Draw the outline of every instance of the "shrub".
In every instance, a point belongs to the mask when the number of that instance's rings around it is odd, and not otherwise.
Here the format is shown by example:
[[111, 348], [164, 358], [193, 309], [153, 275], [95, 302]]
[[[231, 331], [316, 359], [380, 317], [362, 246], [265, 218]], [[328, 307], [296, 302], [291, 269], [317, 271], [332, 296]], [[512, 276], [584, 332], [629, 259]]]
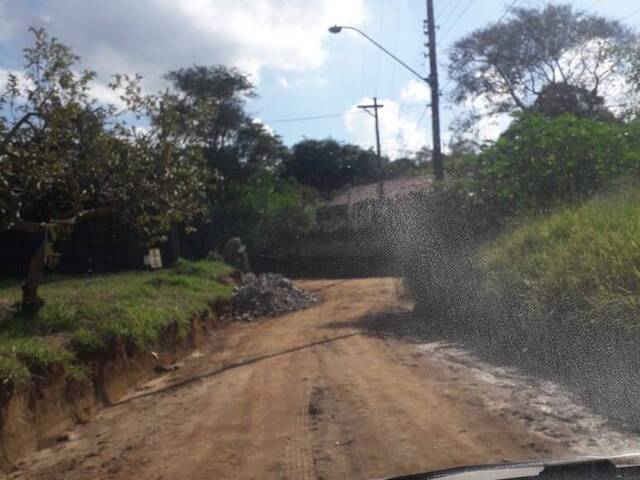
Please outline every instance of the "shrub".
[[509, 211], [544, 210], [559, 202], [572, 201], [582, 198], [608, 185], [622, 174], [629, 173], [636, 174], [640, 169], [640, 139], [637, 131], [639, 126], [619, 123], [609, 123], [577, 117], [567, 114], [551, 119], [534, 114], [523, 114], [518, 116], [506, 132], [480, 155], [481, 171], [479, 176], [480, 190], [483, 195], [492, 195]]

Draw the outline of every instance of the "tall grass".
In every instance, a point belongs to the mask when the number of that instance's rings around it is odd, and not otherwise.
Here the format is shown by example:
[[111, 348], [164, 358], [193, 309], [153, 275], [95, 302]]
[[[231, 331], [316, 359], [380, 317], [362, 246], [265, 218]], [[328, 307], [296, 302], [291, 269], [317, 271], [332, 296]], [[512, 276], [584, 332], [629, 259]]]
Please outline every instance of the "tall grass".
[[508, 272], [524, 283], [531, 296], [541, 302], [571, 302], [579, 306], [583, 306], [595, 313], [622, 316], [627, 324], [640, 324], [635, 311], [640, 302], [640, 189], [636, 187], [627, 187], [620, 192], [597, 196], [579, 206], [564, 206], [547, 217], [530, 218], [499, 238], [480, 254], [481, 262], [492, 271]]

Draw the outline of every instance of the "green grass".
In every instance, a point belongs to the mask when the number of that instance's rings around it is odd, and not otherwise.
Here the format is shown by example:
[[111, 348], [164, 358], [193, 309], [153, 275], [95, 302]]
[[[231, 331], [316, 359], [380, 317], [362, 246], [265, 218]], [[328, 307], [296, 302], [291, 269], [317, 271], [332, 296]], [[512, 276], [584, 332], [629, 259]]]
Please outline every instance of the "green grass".
[[640, 319], [637, 314], [640, 301], [640, 189], [627, 187], [618, 193], [598, 196], [578, 206], [560, 208], [548, 216], [521, 220], [519, 225], [507, 232], [481, 252], [479, 261], [491, 271], [511, 274], [524, 283], [531, 297], [540, 302], [570, 302], [585, 308], [597, 317], [623, 320], [626, 325], [640, 326]]
[[52, 364], [63, 364], [68, 375], [79, 380], [86, 374], [81, 359], [108, 347], [118, 338], [133, 348], [144, 349], [154, 344], [169, 324], [176, 321], [179, 333], [186, 335], [190, 319], [193, 314], [208, 309], [217, 298], [230, 295], [231, 287], [220, 282], [219, 278], [230, 273], [232, 268], [219, 262], [202, 261], [194, 262], [179, 260], [173, 268], [155, 272], [126, 272], [114, 274], [69, 277], [63, 276], [49, 276], [38, 292], [46, 303], [35, 317], [24, 317], [9, 307], [20, 299], [19, 281], [3, 281], [0, 285], [0, 382], [8, 379], [25, 381], [35, 372], [44, 370]]

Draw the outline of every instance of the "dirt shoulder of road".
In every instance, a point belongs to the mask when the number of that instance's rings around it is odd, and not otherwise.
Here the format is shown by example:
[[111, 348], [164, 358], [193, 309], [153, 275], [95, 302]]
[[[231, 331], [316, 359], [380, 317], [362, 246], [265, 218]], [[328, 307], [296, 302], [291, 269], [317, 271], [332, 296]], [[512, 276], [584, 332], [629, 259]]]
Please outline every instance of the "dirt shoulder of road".
[[324, 300], [312, 308], [248, 324], [235, 324], [215, 334], [176, 369], [139, 387], [117, 404], [101, 412], [94, 421], [71, 430], [64, 441], [27, 458], [8, 477], [28, 479], [108, 479], [341, 478], [371, 479], [463, 465], [569, 456], [635, 447], [638, 438], [612, 430], [585, 409], [563, 410], [564, 401], [575, 401], [562, 391], [509, 370], [486, 366], [455, 346], [440, 344], [412, 344], [363, 329], [363, 319], [381, 314], [386, 322], [417, 321], [407, 314], [411, 307], [401, 297], [401, 288], [397, 279], [374, 279], [302, 281], [299, 285], [318, 294]]

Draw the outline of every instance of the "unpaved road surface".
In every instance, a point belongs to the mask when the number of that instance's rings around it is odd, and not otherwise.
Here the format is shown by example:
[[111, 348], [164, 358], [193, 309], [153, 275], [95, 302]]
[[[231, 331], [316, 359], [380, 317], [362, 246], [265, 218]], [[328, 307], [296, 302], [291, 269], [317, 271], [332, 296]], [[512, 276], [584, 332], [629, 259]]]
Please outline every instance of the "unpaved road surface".
[[[302, 287], [317, 293], [324, 301], [309, 309], [248, 324], [236, 324], [214, 333], [206, 345], [186, 359], [177, 370], [158, 377], [137, 389], [119, 404], [102, 411], [95, 420], [70, 432], [67, 441], [40, 451], [23, 461], [9, 478], [48, 479], [312, 479], [370, 479], [462, 465], [546, 457], [565, 457], [604, 447], [589, 429], [590, 424], [602, 435], [606, 428], [581, 410], [554, 412], [566, 399], [553, 402], [555, 391], [526, 384], [527, 380], [478, 367], [464, 355], [443, 345], [421, 345], [373, 335], [361, 327], [363, 318], [386, 311], [401, 311], [408, 308], [399, 298], [396, 279], [366, 279], [360, 280], [298, 282]], [[611, 431], [606, 441], [629, 447], [635, 440]]]

